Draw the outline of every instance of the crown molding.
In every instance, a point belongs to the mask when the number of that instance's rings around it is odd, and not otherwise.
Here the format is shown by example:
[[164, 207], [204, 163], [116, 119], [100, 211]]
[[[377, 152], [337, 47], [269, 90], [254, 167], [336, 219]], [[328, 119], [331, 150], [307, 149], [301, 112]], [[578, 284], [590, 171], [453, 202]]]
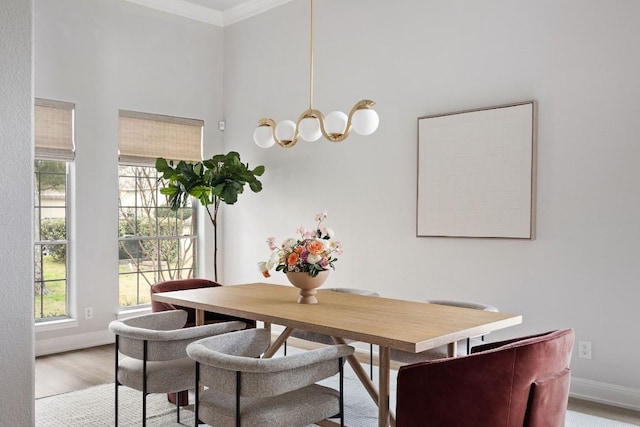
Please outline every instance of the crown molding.
[[230, 25], [236, 23], [267, 11], [274, 8], [293, 1], [294, 0], [250, 0], [224, 12], [223, 17], [223, 26]]
[[179, 16], [195, 20], [209, 24], [222, 27], [223, 25], [223, 13], [219, 11], [182, 0], [124, 0], [126, 1]]
[[125, 1], [191, 19], [217, 26], [222, 27], [233, 24], [264, 12], [293, 0], [252, 0], [242, 3], [235, 7], [223, 12], [192, 3], [185, 0], [125, 0]]

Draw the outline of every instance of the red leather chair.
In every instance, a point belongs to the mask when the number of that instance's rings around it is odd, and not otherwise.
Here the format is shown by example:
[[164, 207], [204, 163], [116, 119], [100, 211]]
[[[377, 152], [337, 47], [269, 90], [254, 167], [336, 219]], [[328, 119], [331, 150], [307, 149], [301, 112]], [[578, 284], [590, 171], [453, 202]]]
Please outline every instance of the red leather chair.
[[567, 408], [570, 380], [570, 362], [574, 341], [574, 331], [569, 328], [537, 335], [482, 345], [475, 347], [469, 356], [435, 360], [401, 367], [398, 372], [396, 427], [456, 426], [491, 427], [497, 426], [514, 427], [563, 427]]
[[[150, 293], [152, 294], [173, 291], [222, 286], [221, 284], [206, 279], [196, 278], [172, 280], [156, 283], [150, 287]], [[151, 304], [152, 312], [156, 312], [179, 309], [186, 311], [188, 315], [185, 327], [194, 327], [196, 322], [195, 309], [151, 300]], [[223, 322], [233, 320], [241, 320], [247, 323], [247, 328], [251, 328], [256, 326], [255, 320], [241, 319], [236, 317], [223, 315], [222, 314], [205, 312], [205, 324]], [[188, 390], [177, 393], [180, 401], [179, 405], [184, 406], [188, 405]], [[176, 403], [176, 393], [169, 393], [168, 398], [171, 403]]]

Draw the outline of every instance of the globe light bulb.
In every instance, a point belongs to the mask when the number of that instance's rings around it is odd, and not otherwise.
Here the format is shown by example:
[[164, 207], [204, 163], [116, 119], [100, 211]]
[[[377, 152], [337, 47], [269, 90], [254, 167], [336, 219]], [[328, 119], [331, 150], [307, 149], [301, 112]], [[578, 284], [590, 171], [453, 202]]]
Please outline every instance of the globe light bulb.
[[274, 145], [275, 141], [273, 137], [272, 130], [270, 126], [262, 125], [264, 126], [258, 126], [254, 131], [253, 138], [254, 136], [254, 141], [259, 147], [264, 148], [268, 148]]
[[310, 142], [314, 142], [318, 140], [322, 135], [319, 122], [317, 118], [313, 117], [307, 117], [302, 120], [299, 125], [299, 133], [300, 137], [306, 141]]
[[275, 135], [278, 140], [282, 142], [290, 142], [294, 139], [295, 133], [295, 123], [290, 120], [284, 120], [277, 124], [275, 131]]
[[326, 133], [332, 136], [338, 136], [344, 134], [348, 120], [348, 116], [344, 113], [340, 111], [332, 111], [326, 115], [324, 124]]
[[354, 112], [352, 119], [352, 123], [353, 129], [357, 134], [365, 136], [371, 134], [377, 130], [379, 123], [379, 119], [378, 115], [375, 111], [371, 109], [366, 108], [364, 109], [359, 109]]

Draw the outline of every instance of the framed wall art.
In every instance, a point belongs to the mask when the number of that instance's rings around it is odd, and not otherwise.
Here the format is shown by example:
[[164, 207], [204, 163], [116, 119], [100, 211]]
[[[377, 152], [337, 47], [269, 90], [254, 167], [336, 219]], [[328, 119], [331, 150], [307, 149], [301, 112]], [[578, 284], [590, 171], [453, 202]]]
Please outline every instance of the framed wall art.
[[537, 106], [535, 101], [520, 103], [418, 118], [417, 236], [534, 239], [535, 235], [536, 124]]

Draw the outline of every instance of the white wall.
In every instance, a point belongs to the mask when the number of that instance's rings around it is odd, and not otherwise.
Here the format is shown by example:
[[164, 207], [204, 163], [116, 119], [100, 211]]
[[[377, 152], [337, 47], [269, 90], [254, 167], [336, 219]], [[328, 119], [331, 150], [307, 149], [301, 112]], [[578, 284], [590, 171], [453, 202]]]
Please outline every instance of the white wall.
[[0, 169], [0, 191], [5, 202], [0, 227], [2, 238], [0, 245], [0, 341], [0, 376], [4, 392], [0, 404], [0, 426], [28, 426], [34, 424], [34, 370], [32, 362], [34, 356], [33, 339], [33, 225], [33, 209], [30, 195], [33, 189], [33, 134], [32, 127], [33, 105], [33, 5], [31, 1], [15, 0], [0, 1], [0, 143], [3, 165]]
[[[371, 137], [352, 136], [341, 144], [300, 142], [295, 148], [263, 150], [252, 145], [252, 132], [259, 118], [294, 119], [308, 106], [308, 1], [298, 0], [224, 29], [225, 149], [239, 150], [247, 162], [265, 165], [264, 192], [244, 198], [226, 218], [224, 251], [226, 283], [262, 281], [254, 262], [268, 258], [266, 236], [289, 237], [298, 225], [312, 226], [315, 212], [329, 210], [328, 222], [346, 248], [326, 286], [367, 287], [385, 296], [410, 299], [453, 298], [481, 301], [524, 316], [523, 325], [489, 336], [496, 339], [573, 326], [578, 339], [593, 342], [593, 360], [573, 358], [573, 394], [640, 409], [640, 370], [635, 369], [640, 348], [637, 329], [640, 267], [640, 167], [640, 120], [640, 52], [638, 48], [640, 3], [633, 0], [610, 2], [604, 0], [436, 1], [328, 0], [316, 3], [315, 107], [325, 112], [348, 109], [362, 97], [374, 100], [381, 119], [380, 129]], [[537, 240], [415, 238], [417, 117], [528, 100], [538, 100]], [[269, 281], [287, 283], [279, 273]]]
[[[114, 336], [106, 330], [109, 321], [115, 319], [118, 311], [118, 258], [117, 254], [118, 200], [118, 110], [123, 109], [205, 120], [205, 156], [220, 151], [221, 137], [216, 125], [222, 117], [222, 28], [160, 12], [123, 1], [37, 0], [35, 6], [35, 96], [72, 102], [76, 105], [75, 124], [76, 156], [72, 172], [71, 283], [75, 299], [71, 309], [83, 314], [85, 307], [94, 307], [94, 319], [86, 320], [80, 315], [76, 327], [52, 331], [36, 329], [36, 350], [39, 354], [112, 341]], [[203, 263], [207, 269], [200, 274], [212, 276], [212, 263]], [[208, 239], [203, 248], [213, 247]]]
[[[327, 208], [329, 220], [346, 249], [327, 285], [371, 288], [386, 296], [412, 299], [451, 298], [479, 300], [524, 316], [524, 325], [489, 336], [496, 339], [568, 326], [576, 328], [577, 339], [593, 341], [593, 360], [574, 359], [572, 393], [640, 409], [640, 370], [633, 370], [640, 347], [637, 337], [638, 257], [640, 194], [638, 105], [640, 57], [635, 42], [640, 36], [634, 17], [640, 12], [639, 2], [620, 0], [614, 6], [604, 0], [448, 2], [359, 0], [316, 2], [315, 106], [326, 113], [334, 109], [348, 110], [362, 97], [375, 100], [382, 121], [377, 133], [369, 137], [352, 136], [341, 144], [301, 144], [292, 150], [255, 148], [250, 136], [259, 117], [296, 118], [308, 105], [308, 1], [298, 0], [223, 29], [166, 14], [121, 1], [37, 0], [35, 11], [35, 96], [76, 102], [75, 216], [72, 239], [76, 244], [72, 270], [77, 297], [74, 307], [94, 306], [95, 318], [68, 330], [36, 333], [38, 346], [54, 349], [57, 343], [85, 345], [111, 338], [105, 327], [117, 313], [117, 112], [119, 108], [205, 119], [206, 156], [231, 149], [239, 151], [246, 162], [266, 165], [263, 193], [244, 193], [236, 206], [224, 206], [224, 283], [262, 281], [254, 262], [267, 258], [266, 236], [289, 237], [298, 225], [312, 226], [314, 213]], [[539, 102], [537, 240], [415, 238], [417, 117], [533, 99]], [[18, 279], [30, 290], [30, 263], [26, 263]], [[227, 125], [223, 143], [214, 125], [224, 117]], [[23, 222], [31, 208], [14, 212]], [[203, 276], [212, 277], [210, 256]], [[277, 274], [270, 281], [285, 283]], [[204, 248], [212, 247], [209, 233]]]

